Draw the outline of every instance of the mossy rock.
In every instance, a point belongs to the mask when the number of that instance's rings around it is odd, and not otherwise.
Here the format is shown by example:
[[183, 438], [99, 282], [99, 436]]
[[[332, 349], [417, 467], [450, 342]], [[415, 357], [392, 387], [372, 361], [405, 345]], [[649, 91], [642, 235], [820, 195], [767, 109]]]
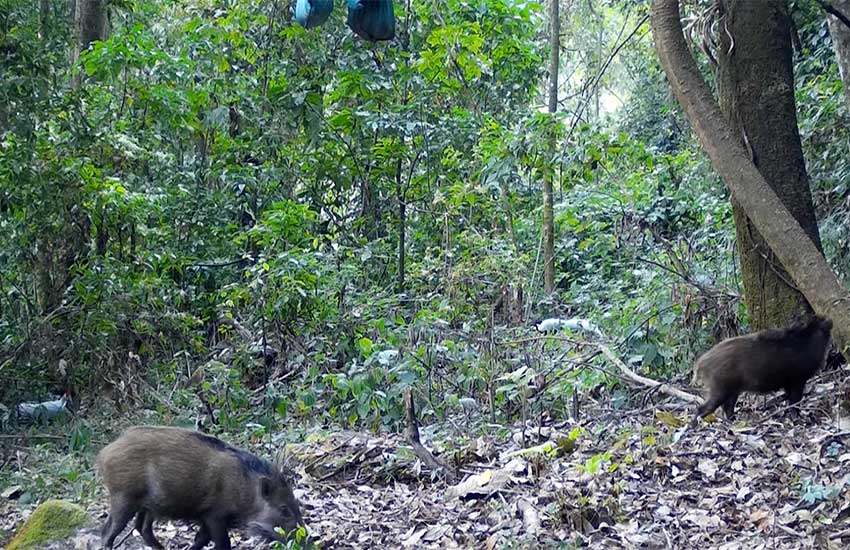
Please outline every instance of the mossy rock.
[[72, 536], [75, 529], [84, 525], [89, 521], [89, 517], [83, 508], [75, 504], [60, 500], [49, 500], [40, 505], [27, 520], [7, 546], [7, 550], [31, 550], [51, 541], [65, 539]]

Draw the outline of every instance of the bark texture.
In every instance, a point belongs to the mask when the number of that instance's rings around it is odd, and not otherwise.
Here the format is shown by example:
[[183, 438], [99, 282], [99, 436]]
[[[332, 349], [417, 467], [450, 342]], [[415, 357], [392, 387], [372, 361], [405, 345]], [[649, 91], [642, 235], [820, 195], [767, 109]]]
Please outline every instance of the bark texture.
[[718, 106], [704, 81], [688, 48], [682, 32], [678, 0], [654, 0], [651, 9], [651, 23], [656, 49], [673, 91], [684, 110], [702, 146], [733, 195], [811, 305], [819, 313], [834, 320], [833, 338], [847, 358], [850, 339], [850, 294], [842, 287], [818, 248], [803, 228], [791, 214], [752, 162], [741, 139], [724, 120]]
[[[848, 107], [850, 107], [850, 27], [841, 21], [834, 15], [827, 15], [827, 20], [830, 34], [832, 41], [842, 82], [844, 86], [845, 97], [847, 101]], [[850, 0], [831, 0], [830, 5], [844, 15], [850, 18]]]
[[[758, 170], [791, 214], [797, 220], [813, 243], [821, 250], [820, 238], [797, 124], [794, 89], [790, 18], [784, 1], [722, 0], [719, 4], [722, 29], [718, 81], [720, 106], [727, 121], [748, 149]], [[787, 273], [746, 213], [740, 202], [733, 198], [732, 202], [744, 287], [744, 295], [753, 331], [781, 327], [810, 314], [811, 310], [804, 296], [796, 289]]]

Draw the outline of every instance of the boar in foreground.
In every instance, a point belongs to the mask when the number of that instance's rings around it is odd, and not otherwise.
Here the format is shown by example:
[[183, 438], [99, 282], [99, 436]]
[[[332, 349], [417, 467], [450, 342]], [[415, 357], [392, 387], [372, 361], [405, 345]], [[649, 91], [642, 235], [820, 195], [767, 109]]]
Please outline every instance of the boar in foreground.
[[694, 382], [701, 381], [709, 391], [704, 403], [698, 408], [691, 425], [722, 406], [728, 419], [734, 418], [734, 408], [740, 394], [745, 391], [765, 393], [783, 389], [789, 405], [801, 401], [805, 384], [825, 362], [833, 322], [817, 315], [808, 321], [785, 329], [767, 330], [748, 335], [726, 339], [716, 345], [698, 359], [694, 372]]
[[278, 526], [288, 531], [303, 523], [299, 507], [284, 472], [276, 466], [249, 453], [199, 432], [176, 428], [152, 427], [131, 427], [97, 454], [97, 468], [110, 495], [110, 512], [102, 531], [103, 548], [111, 549], [117, 536], [135, 514], [135, 527], [148, 545], [156, 549], [164, 548], [153, 535], [153, 521], [160, 518], [190, 520], [200, 526], [190, 550], [200, 550], [212, 540], [217, 550], [231, 550], [228, 529], [246, 525], [255, 533], [272, 540], [285, 541], [273, 529]]

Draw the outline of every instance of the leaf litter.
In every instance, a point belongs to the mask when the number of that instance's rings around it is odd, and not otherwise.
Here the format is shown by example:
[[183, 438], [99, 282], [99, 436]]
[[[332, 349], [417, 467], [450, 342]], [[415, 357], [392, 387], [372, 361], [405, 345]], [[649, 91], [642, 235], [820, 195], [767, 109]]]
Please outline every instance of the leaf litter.
[[[835, 427], [836, 386], [832, 383], [813, 384], [797, 419], [777, 405], [765, 407], [759, 398], [744, 398], [736, 421], [714, 420], [689, 430], [682, 427], [691, 411], [670, 398], [657, 400], [651, 408], [610, 412], [586, 410], [580, 422], [551, 422], [546, 426], [528, 424], [509, 431], [500, 426], [482, 426], [480, 436], [471, 439], [472, 430], [449, 432], [423, 429], [423, 443], [459, 471], [456, 484], [421, 464], [402, 434], [312, 431], [302, 443], [286, 447], [299, 478], [297, 489], [312, 540], [321, 548], [352, 549], [387, 548], [533, 548], [562, 547], [564, 543], [591, 548], [815, 548], [836, 549], [850, 547], [850, 432]], [[21, 489], [9, 487], [0, 505], [0, 529], [11, 534], [32, 510], [14, 502]], [[156, 535], [172, 549], [190, 545], [196, 528], [180, 522], [157, 523]], [[246, 548], [263, 547], [261, 542], [233, 529], [233, 543]], [[88, 506], [96, 526], [105, 519], [105, 501], [101, 497]], [[93, 529], [88, 530], [86, 543], [66, 548], [97, 548]], [[123, 548], [144, 548], [139, 537], [133, 532]], [[847, 370], [832, 373], [834, 378], [846, 377]], [[272, 443], [261, 453], [272, 454]]]

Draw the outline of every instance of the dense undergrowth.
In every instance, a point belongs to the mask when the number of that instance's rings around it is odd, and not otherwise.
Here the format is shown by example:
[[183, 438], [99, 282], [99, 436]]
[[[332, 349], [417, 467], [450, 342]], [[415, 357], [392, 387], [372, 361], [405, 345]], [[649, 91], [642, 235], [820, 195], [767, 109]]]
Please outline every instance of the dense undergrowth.
[[[580, 123], [573, 115], [591, 102], [591, 92], [567, 97], [562, 114], [554, 117], [540, 113], [544, 53], [542, 6], [533, 2], [414, 2], [411, 13], [397, 5], [401, 38], [388, 45], [368, 46], [348, 33], [338, 12], [326, 26], [308, 32], [292, 23], [286, 2], [137, 2], [116, 7], [110, 38], [84, 54], [79, 66], [69, 67], [65, 59], [70, 36], [63, 14], [54, 12], [46, 35], [40, 37], [37, 5], [8, 1], [0, 29], [3, 75], [0, 84], [0, 392], [4, 428], [14, 423], [13, 404], [71, 390], [79, 411], [120, 410], [130, 416], [147, 407], [163, 417], [229, 431], [252, 423], [265, 427], [316, 424], [396, 430], [403, 419], [402, 394], [412, 388], [427, 422], [460, 412], [471, 400], [481, 405], [482, 416], [507, 423], [523, 416], [530, 389], [542, 374], [541, 407], [566, 416], [572, 391], [619, 383], [605, 374], [603, 359], [567, 338], [539, 339], [534, 322], [553, 316], [590, 319], [636, 369], [650, 376], [677, 380], [707, 343], [737, 332], [742, 318], [729, 199], [670, 100], [645, 25], [599, 82], [624, 104]], [[800, 10], [798, 23], [805, 48], [797, 64], [800, 121], [828, 259], [843, 278], [848, 274], [847, 115], [824, 24], [817, 14]], [[556, 172], [556, 229], [557, 293], [541, 293], [540, 180]], [[600, 21], [581, 11], [569, 15], [571, 44], [589, 56], [593, 53], [590, 19], [614, 37], [619, 28], [636, 24], [644, 8], [609, 7]], [[76, 492], [88, 491], [90, 465], [76, 462], [65, 477]], [[68, 445], [88, 448], [95, 429], [77, 419]], [[573, 83], [591, 82], [596, 74], [585, 65], [572, 74]], [[71, 74], [82, 69], [86, 77], [79, 91], [70, 86]], [[547, 145], [554, 134], [561, 147], [554, 154]]]

